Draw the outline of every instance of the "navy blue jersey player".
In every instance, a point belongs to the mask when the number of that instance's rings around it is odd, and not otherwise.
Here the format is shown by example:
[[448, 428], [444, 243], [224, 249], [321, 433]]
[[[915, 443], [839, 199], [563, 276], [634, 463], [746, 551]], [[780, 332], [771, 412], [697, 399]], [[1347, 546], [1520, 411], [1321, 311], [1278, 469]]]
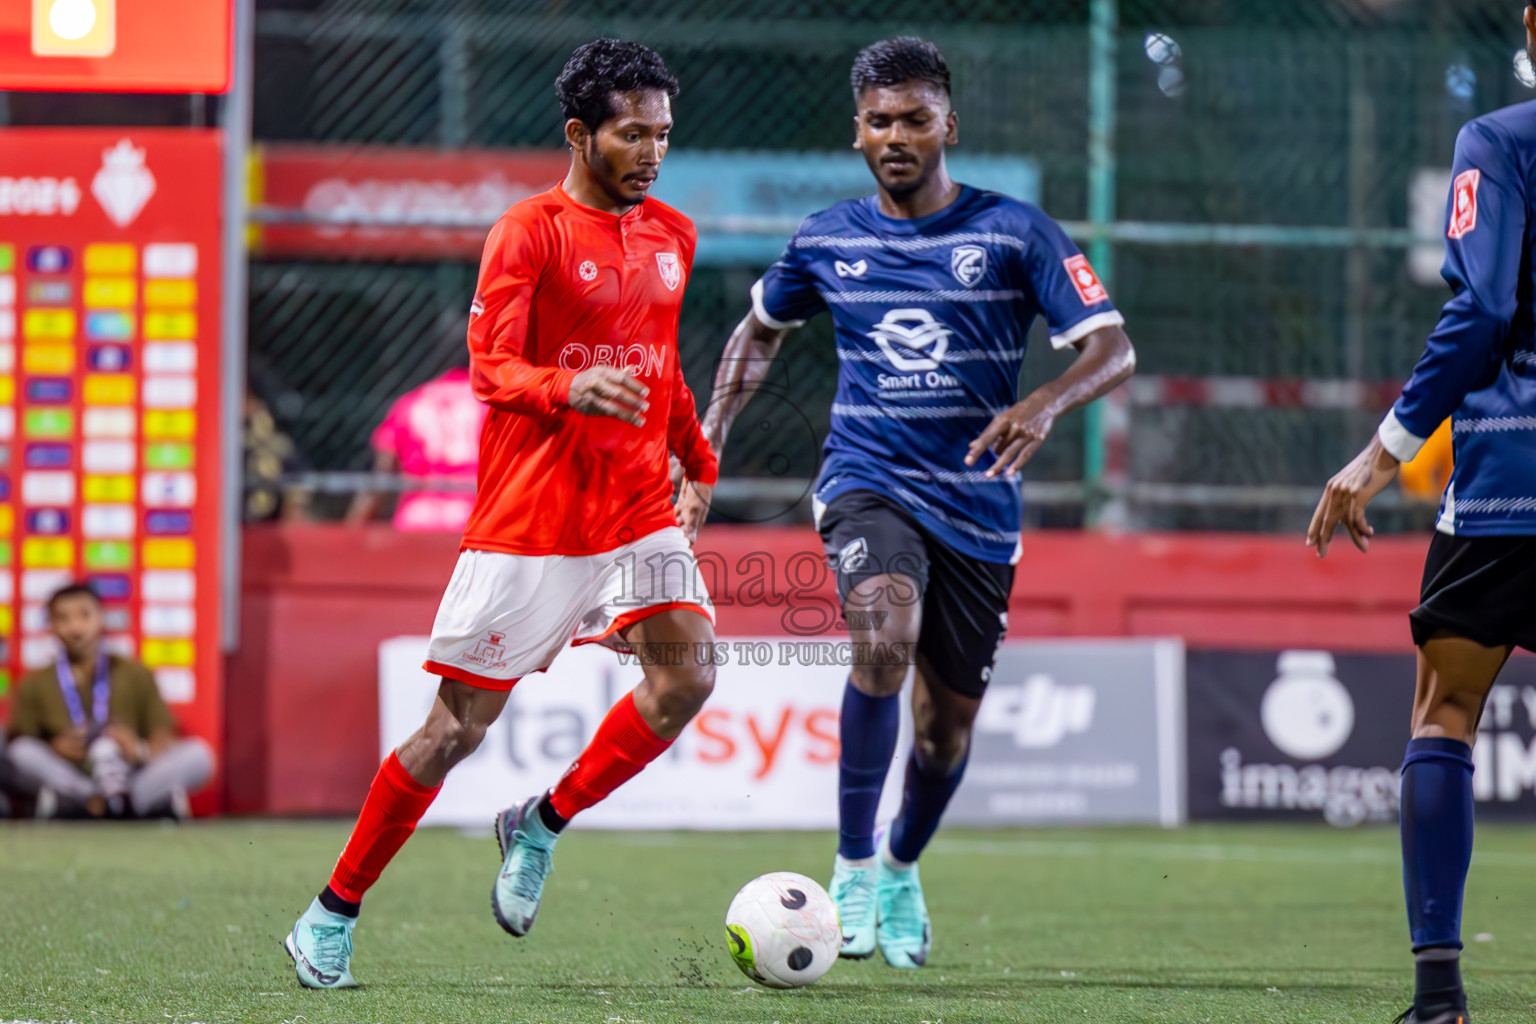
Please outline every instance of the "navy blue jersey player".
[[[1051, 219], [1030, 204], [954, 182], [945, 168], [944, 149], [959, 139], [945, 62], [934, 45], [899, 37], [866, 47], [854, 62], [856, 141], [878, 183], [875, 197], [842, 203], [805, 219], [782, 257], [752, 289], [752, 309], [728, 341], [704, 431], [718, 451], [736, 414], [763, 378], [786, 332], [824, 310], [833, 318], [840, 372], [814, 503], [817, 523], [837, 575], [855, 658], [841, 708], [840, 839], [831, 888], [843, 922], [845, 956], [868, 957], [877, 945], [892, 966], [917, 967], [927, 959], [931, 934], [916, 865], [964, 771], [972, 727], [1006, 623], [1007, 604], [1019, 551], [1022, 505], [1017, 471], [1045, 440], [1058, 416], [1107, 392], [1133, 372], [1134, 355], [1118, 314], [1084, 256]], [[898, 817], [881, 837], [875, 835], [875, 813], [897, 740], [900, 687], [915, 662], [913, 706], [916, 732]], [[1018, 383], [1028, 330], [1042, 316], [1055, 346], [1079, 352], [1065, 374], [1019, 401]]]
[[[1532, 234], [1532, 198], [1536, 193], [1536, 102], [1525, 102], [1473, 120], [1463, 127], [1456, 144], [1443, 275], [1454, 290], [1405, 389], [1365, 450], [1329, 482], [1309, 528], [1308, 541], [1322, 556], [1336, 527], [1342, 525], [1360, 550], [1367, 550], [1372, 532], [1363, 509], [1448, 416], [1452, 423], [1454, 465], [1424, 569], [1420, 605], [1409, 615], [1418, 664], [1410, 740], [1403, 765], [1400, 810], [1404, 882], [1416, 970], [1415, 1004], [1403, 1019], [1413, 1024], [1466, 1024], [1466, 999], [1459, 972], [1461, 906], [1473, 834], [1472, 749], [1485, 698], [1514, 646], [1536, 650], [1536, 240]], [[1536, 8], [1526, 7], [1527, 49], [1536, 49]]]

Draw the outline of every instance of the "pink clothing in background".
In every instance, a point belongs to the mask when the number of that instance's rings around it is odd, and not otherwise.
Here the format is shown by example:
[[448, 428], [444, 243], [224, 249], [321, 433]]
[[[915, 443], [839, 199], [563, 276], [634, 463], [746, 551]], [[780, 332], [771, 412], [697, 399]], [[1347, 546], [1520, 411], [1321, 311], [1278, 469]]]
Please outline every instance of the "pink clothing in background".
[[403, 476], [414, 478], [439, 477], [465, 480], [471, 487], [459, 492], [409, 492], [402, 494], [392, 524], [401, 531], [463, 531], [473, 505], [480, 435], [487, 408], [473, 396], [468, 368], [456, 368], [400, 397], [371, 438], [374, 450], [395, 454]]

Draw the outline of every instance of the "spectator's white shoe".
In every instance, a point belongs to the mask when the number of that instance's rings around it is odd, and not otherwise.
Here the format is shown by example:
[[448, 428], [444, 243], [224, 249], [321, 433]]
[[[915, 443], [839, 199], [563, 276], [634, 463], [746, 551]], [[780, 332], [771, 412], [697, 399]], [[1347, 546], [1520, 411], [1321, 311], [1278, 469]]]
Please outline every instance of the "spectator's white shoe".
[[189, 796], [184, 787], [177, 786], [172, 789], [170, 800], [171, 813], [178, 822], [184, 822], [192, 819], [192, 811]]
[[52, 819], [58, 815], [58, 797], [54, 790], [45, 786], [39, 789], [36, 797], [34, 814], [37, 819]]

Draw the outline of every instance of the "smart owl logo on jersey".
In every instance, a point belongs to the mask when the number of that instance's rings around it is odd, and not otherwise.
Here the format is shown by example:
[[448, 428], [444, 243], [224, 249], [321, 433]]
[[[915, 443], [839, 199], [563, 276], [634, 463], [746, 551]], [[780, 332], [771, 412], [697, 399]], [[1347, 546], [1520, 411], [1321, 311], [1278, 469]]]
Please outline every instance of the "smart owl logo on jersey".
[[836, 273], [839, 278], [861, 278], [867, 273], [868, 265], [867, 260], [861, 259], [850, 263], [838, 259], [834, 264]]
[[676, 290], [681, 282], [681, 271], [678, 256], [674, 253], [656, 253], [656, 259], [662, 280], [669, 290]]
[[896, 369], [903, 371], [937, 370], [947, 352], [949, 339], [952, 332], [923, 308], [889, 310], [868, 335], [879, 347]]
[[952, 250], [951, 269], [954, 276], [961, 284], [968, 288], [972, 287], [985, 276], [988, 268], [988, 257], [986, 249], [977, 245], [961, 245]]

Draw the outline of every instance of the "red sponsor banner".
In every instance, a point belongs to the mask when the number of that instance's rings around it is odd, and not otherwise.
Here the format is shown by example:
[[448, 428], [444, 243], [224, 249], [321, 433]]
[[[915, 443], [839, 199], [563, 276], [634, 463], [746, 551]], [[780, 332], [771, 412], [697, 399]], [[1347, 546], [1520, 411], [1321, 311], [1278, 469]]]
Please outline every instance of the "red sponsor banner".
[[222, 746], [222, 659], [220, 647], [220, 305], [221, 139], [215, 130], [113, 129], [0, 129], [0, 650], [0, 671], [7, 689], [20, 671], [50, 663], [55, 655], [44, 603], [56, 588], [76, 578], [90, 581], [103, 598], [110, 646], [149, 664], [184, 730]]
[[233, 8], [226, 0], [0, 0], [0, 89], [118, 92], [180, 92], [221, 93], [229, 89]]
[[265, 146], [259, 150], [255, 184], [256, 214], [262, 225], [257, 246], [260, 255], [381, 259], [479, 259], [489, 227], [512, 205], [561, 181], [569, 166], [569, 154], [559, 150], [471, 150], [437, 151], [382, 147]]

